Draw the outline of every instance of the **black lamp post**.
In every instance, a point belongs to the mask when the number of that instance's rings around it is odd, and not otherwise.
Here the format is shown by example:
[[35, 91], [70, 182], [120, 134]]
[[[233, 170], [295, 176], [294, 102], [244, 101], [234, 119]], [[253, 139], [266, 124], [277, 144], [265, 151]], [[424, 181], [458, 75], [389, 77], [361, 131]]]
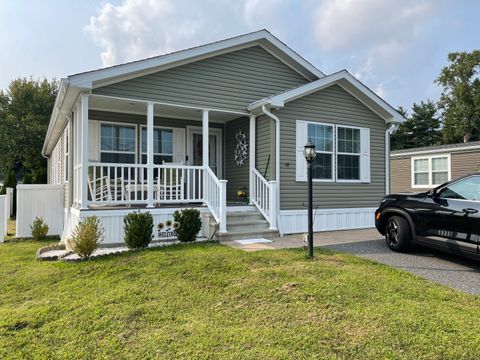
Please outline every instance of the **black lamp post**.
[[311, 143], [309, 138], [304, 147], [304, 156], [307, 162], [308, 191], [308, 232], [307, 239], [308, 257], [313, 259], [313, 200], [312, 177], [312, 163], [316, 156], [315, 145]]

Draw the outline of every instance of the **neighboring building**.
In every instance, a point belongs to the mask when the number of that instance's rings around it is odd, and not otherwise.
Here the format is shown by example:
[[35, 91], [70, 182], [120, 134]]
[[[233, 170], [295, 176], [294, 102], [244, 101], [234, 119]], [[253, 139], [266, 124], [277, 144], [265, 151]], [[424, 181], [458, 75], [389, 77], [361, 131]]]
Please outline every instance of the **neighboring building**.
[[[187, 206], [200, 208], [204, 216], [204, 234], [211, 234], [208, 217], [215, 219], [218, 238], [255, 237], [306, 231], [307, 182], [303, 146], [309, 137], [317, 146], [314, 174], [315, 231], [369, 227], [373, 226], [373, 211], [388, 188], [389, 133], [392, 125], [404, 120], [399, 113], [345, 70], [326, 76], [267, 31], [263, 30], [233, 38], [165, 55], [74, 75], [62, 80], [43, 148], [43, 154], [48, 157], [49, 184], [63, 184], [65, 215], [62, 240], [66, 239], [80, 219], [92, 215], [100, 216], [106, 231], [106, 242], [123, 241], [122, 217], [136, 208], [148, 208], [157, 223], [170, 219], [176, 209]], [[245, 190], [250, 200], [250, 206], [238, 206], [237, 190]]]
[[391, 152], [391, 192], [419, 192], [428, 190], [458, 177], [480, 171], [480, 141], [476, 142], [464, 143], [400, 150]]

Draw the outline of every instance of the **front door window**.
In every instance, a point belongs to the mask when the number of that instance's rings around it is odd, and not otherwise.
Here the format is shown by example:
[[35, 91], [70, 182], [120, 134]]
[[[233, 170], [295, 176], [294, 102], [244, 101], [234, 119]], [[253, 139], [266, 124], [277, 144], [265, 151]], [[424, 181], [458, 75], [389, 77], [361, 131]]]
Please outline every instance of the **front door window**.
[[[192, 165], [199, 166], [203, 165], [203, 137], [201, 133], [193, 133], [193, 154]], [[209, 163], [210, 167], [214, 173], [218, 176], [218, 172], [217, 145], [217, 135], [209, 135]]]

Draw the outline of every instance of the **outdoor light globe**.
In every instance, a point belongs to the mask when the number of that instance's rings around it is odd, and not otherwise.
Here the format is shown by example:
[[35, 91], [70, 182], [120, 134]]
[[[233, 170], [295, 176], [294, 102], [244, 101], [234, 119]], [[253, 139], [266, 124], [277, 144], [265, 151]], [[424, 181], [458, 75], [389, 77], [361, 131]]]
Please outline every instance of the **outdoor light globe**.
[[304, 149], [304, 156], [307, 161], [309, 161], [313, 160], [316, 156], [315, 145], [314, 145], [309, 141], [305, 144]]

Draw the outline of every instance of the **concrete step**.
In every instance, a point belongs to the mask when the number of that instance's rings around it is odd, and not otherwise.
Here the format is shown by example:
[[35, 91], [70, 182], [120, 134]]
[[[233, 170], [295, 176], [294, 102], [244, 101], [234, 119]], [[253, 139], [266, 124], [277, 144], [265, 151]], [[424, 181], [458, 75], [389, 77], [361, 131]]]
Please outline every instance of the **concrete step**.
[[235, 231], [223, 233], [216, 233], [215, 239], [222, 242], [246, 239], [260, 238], [271, 239], [279, 236], [278, 230], [265, 229], [267, 230], [261, 230], [239, 231]]
[[265, 220], [264, 219], [260, 220], [245, 220], [241, 219], [243, 220], [228, 221], [227, 219], [227, 232], [238, 232], [252, 230], [268, 230], [269, 228], [269, 223]]

